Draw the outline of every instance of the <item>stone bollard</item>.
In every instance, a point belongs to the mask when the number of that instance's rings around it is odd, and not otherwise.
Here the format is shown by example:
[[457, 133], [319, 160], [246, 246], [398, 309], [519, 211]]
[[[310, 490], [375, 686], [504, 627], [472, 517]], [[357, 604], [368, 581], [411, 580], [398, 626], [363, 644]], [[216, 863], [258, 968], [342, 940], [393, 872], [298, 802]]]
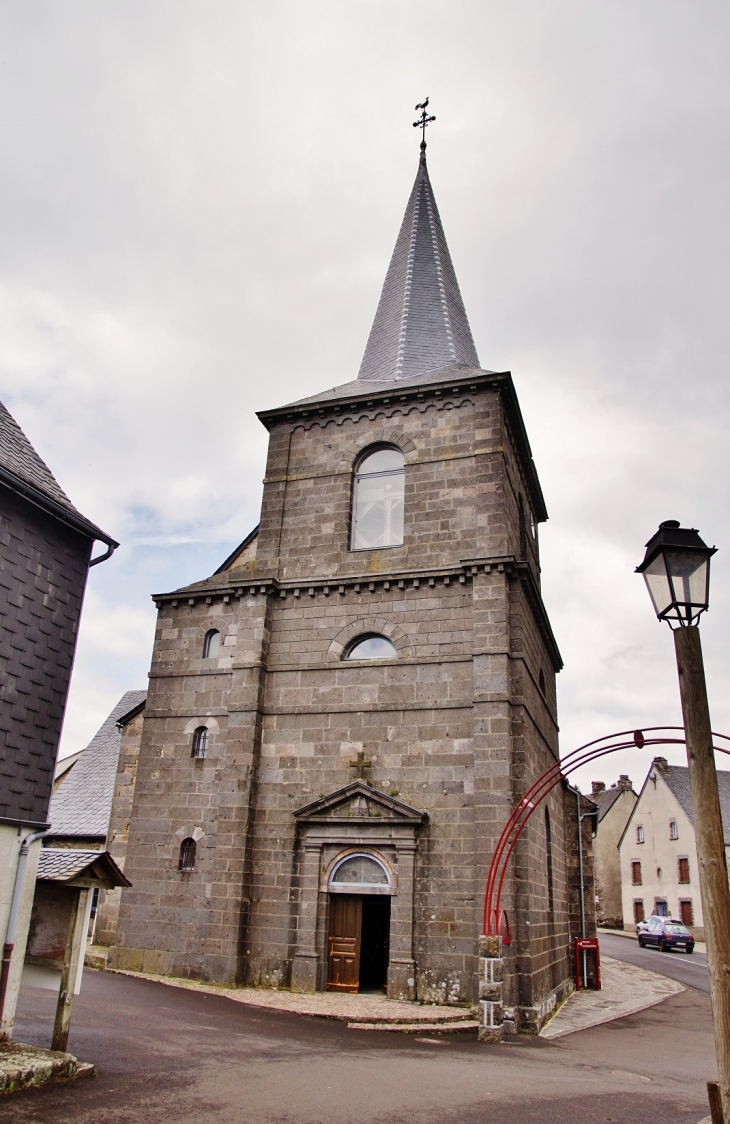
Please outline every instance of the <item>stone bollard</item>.
[[502, 938], [498, 936], [480, 936], [479, 941], [479, 1028], [478, 1035], [479, 1041], [497, 1043], [502, 1041], [504, 1020], [503, 999], [503, 975]]

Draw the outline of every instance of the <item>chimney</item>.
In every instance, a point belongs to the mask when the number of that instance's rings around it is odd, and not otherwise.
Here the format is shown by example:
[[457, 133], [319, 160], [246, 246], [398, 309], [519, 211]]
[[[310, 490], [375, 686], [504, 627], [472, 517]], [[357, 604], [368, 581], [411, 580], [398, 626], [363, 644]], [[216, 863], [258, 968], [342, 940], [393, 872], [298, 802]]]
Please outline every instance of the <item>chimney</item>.
[[653, 759], [653, 765], [661, 770], [664, 774], [668, 774], [669, 767], [666, 758], [658, 756]]
[[591, 795], [596, 795], [604, 791], [606, 787], [604, 782], [592, 781], [592, 791]]
[[623, 791], [627, 791], [631, 790], [632, 786], [630, 779], [628, 775], [619, 775], [618, 787]]

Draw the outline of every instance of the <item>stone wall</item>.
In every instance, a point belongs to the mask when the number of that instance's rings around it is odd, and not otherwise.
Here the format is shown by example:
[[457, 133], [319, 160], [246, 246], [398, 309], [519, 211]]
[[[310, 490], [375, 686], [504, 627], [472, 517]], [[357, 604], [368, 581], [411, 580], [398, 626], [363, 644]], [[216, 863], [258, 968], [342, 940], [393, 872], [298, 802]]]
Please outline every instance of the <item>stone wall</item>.
[[[417, 833], [414, 874], [413, 943], [416, 994], [426, 1002], [465, 1003], [475, 1000], [484, 885], [491, 854], [514, 799], [557, 758], [554, 673], [560, 662], [540, 599], [537, 541], [530, 528], [539, 497], [499, 389], [484, 375], [478, 385], [411, 394], [413, 406], [336, 406], [316, 417], [268, 418], [271, 437], [256, 558], [161, 600], [125, 871], [135, 886], [123, 893], [114, 963], [262, 986], [288, 986], [303, 926], [316, 910], [315, 955], [323, 956], [328, 894], [312, 882], [293, 811], [349, 783], [358, 751], [369, 761], [368, 782], [429, 816]], [[504, 950], [506, 1002], [525, 1010], [525, 1024], [567, 976], [570, 928], [570, 872], [565, 853], [569, 834], [560, 788], [549, 799], [553, 831], [553, 909], [548, 918], [545, 821], [533, 816], [510, 869], [503, 901], [513, 922], [514, 942]], [[349, 551], [352, 466], [363, 449], [382, 440], [398, 445], [406, 455], [405, 545], [390, 549]], [[392, 661], [342, 662], [344, 644], [368, 631], [388, 635], [399, 653]], [[196, 871], [177, 871], [179, 844], [187, 834], [198, 841]], [[212, 735], [206, 760], [190, 759], [192, 733], [202, 723]], [[212, 626], [224, 637], [218, 660], [202, 660], [203, 638]]]

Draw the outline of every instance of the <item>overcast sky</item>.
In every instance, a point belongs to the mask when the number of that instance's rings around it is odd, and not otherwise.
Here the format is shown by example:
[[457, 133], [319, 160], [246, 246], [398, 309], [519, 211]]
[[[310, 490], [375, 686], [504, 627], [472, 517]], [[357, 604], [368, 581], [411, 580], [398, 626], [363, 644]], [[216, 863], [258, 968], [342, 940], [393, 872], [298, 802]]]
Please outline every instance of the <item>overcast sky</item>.
[[[258, 520], [267, 435], [254, 413], [355, 378], [418, 161], [414, 105], [428, 94], [438, 122], [429, 130], [429, 168], [482, 367], [512, 370], [551, 517], [541, 530], [543, 594], [565, 662], [558, 680], [562, 751], [614, 730], [681, 721], [670, 630], [656, 621], [635, 566], [660, 519], [677, 518], [717, 545], [710, 612], [702, 624], [714, 728], [730, 733], [730, 535], [728, 531], [728, 237], [730, 81], [727, 3], [666, 0], [449, 0], [271, 0], [13, 1], [0, 6], [0, 395], [80, 510], [123, 543], [111, 561], [91, 571], [61, 753], [83, 747], [125, 689], [145, 687], [155, 618], [150, 595], [209, 575]], [[580, 779], [643, 778], [648, 754], [608, 759]]]

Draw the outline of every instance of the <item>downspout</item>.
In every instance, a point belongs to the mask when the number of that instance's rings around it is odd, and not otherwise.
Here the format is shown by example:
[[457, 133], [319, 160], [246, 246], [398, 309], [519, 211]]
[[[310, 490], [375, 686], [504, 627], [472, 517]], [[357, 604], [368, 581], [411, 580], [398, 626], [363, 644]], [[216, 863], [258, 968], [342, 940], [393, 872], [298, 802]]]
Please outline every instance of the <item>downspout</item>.
[[30, 845], [47, 834], [50, 829], [50, 825], [46, 829], [27, 835], [21, 844], [9, 917], [0, 970], [0, 1026], [2, 1022], [11, 960], [14, 946], [15, 931], [24, 881], [24, 876]]

